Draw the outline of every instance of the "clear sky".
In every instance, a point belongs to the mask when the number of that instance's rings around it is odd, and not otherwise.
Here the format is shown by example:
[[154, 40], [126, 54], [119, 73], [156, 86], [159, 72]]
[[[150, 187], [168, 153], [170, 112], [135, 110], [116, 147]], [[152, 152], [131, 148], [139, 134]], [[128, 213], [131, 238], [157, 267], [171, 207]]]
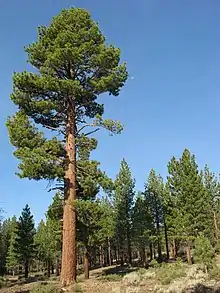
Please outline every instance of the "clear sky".
[[127, 160], [137, 183], [137, 189], [142, 189], [150, 168], [154, 168], [165, 177], [167, 161], [174, 155], [179, 157], [185, 147], [189, 148], [196, 156], [201, 168], [206, 162], [214, 172], [220, 173], [220, 20], [220, 0], [186, 0], [182, 1], [172, 0], [161, 1], [149, 0], [138, 0], [134, 1], [122, 0], [76, 0], [1, 0], [0, 9], [0, 136], [1, 145], [0, 160], [1, 165], [0, 188], [0, 204], [5, 210], [4, 216], [18, 215], [27, 202], [30, 206], [37, 222], [42, 217], [52, 198], [53, 194], [47, 192], [47, 183], [22, 180], [15, 176], [17, 162], [13, 155], [13, 149], [9, 142], [4, 120], [15, 111], [9, 97], [12, 90], [11, 78], [13, 71], [22, 71], [27, 67], [26, 58], [23, 47], [36, 39], [36, 30], [38, 25], [48, 25], [53, 16], [59, 13], [61, 9], [73, 6], [85, 8], [91, 12], [92, 16], [99, 24], [106, 37], [108, 42], [120, 47], [122, 51], [122, 59], [127, 61], [130, 77], [120, 96], [116, 98], [105, 97], [106, 113], [107, 117], [118, 119], [124, 124], [125, 128], [123, 135], [115, 137], [110, 137], [103, 132], [99, 133], [100, 142], [94, 157], [100, 161], [103, 169], [113, 178], [119, 169], [120, 161], [123, 157]]

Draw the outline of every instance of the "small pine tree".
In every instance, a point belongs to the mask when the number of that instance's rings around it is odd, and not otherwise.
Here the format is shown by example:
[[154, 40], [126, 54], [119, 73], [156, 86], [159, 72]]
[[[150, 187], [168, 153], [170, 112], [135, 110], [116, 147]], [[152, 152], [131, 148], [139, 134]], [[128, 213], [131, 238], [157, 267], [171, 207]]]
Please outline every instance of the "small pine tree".
[[30, 209], [28, 205], [26, 205], [22, 212], [18, 222], [14, 246], [14, 250], [20, 262], [24, 265], [25, 273], [25, 278], [29, 277], [28, 276], [30, 259], [31, 260], [35, 254], [36, 250], [36, 246], [34, 243], [34, 238], [35, 232], [33, 215], [31, 213]]
[[205, 265], [206, 270], [209, 270], [213, 268], [214, 264], [213, 260], [214, 260], [215, 255], [214, 250], [208, 238], [207, 238], [203, 236], [198, 236], [195, 241], [194, 259], [196, 263], [203, 264]]

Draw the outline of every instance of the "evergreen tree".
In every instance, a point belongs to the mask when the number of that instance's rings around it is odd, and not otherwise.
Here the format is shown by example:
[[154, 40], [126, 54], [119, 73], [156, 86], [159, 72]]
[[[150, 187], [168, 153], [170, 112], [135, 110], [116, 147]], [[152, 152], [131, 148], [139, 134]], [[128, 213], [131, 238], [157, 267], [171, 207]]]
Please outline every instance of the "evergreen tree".
[[150, 237], [152, 229], [152, 224], [153, 226], [152, 219], [150, 213], [149, 206], [145, 198], [141, 192], [139, 192], [135, 201], [132, 218], [132, 236], [133, 242], [135, 246], [138, 250], [140, 254], [143, 264], [146, 265], [146, 255], [145, 251], [148, 245], [149, 247], [150, 244]]
[[33, 215], [31, 213], [30, 209], [28, 205], [26, 205], [22, 211], [21, 215], [18, 222], [16, 233], [14, 246], [14, 250], [19, 260], [24, 266], [25, 274], [25, 278], [28, 278], [30, 260], [31, 261], [35, 255], [36, 251], [36, 246], [34, 243], [34, 238], [35, 232]]
[[169, 223], [172, 223], [170, 229], [173, 235], [177, 236], [180, 239], [185, 242], [188, 262], [191, 263], [190, 249], [192, 240], [202, 232], [205, 236], [210, 234], [210, 207], [208, 198], [203, 185], [202, 175], [199, 171], [196, 163], [195, 156], [190, 154], [189, 150], [185, 149], [180, 159], [172, 158], [168, 165], [168, 173], [169, 173], [167, 186], [169, 191]]
[[17, 220], [15, 216], [13, 218], [12, 216], [10, 234], [11, 234], [10, 238], [10, 242], [6, 258], [6, 267], [8, 271], [12, 271], [13, 275], [15, 274], [15, 270], [19, 263], [18, 262], [18, 257], [16, 253], [15, 252], [15, 241], [17, 225]]
[[154, 239], [154, 236], [157, 243], [158, 257], [158, 261], [162, 261], [162, 252], [161, 241], [162, 235], [161, 235], [163, 223], [164, 223], [163, 216], [163, 196], [164, 190], [163, 181], [161, 176], [156, 174], [155, 170], [152, 169], [150, 172], [147, 183], [145, 185], [145, 189], [144, 193], [146, 202], [149, 206], [150, 215], [152, 223], [151, 228], [152, 228], [151, 233], [152, 239]]
[[116, 177], [114, 184], [114, 205], [115, 213], [116, 231], [118, 239], [120, 253], [121, 263], [122, 265], [124, 261], [124, 253], [127, 249], [128, 260], [130, 264], [132, 263], [131, 242], [131, 228], [132, 212], [134, 196], [135, 192], [134, 189], [135, 185], [135, 181], [132, 177], [130, 169], [128, 165], [124, 159], [121, 161], [121, 165], [119, 173]]
[[[219, 236], [219, 210], [220, 190], [220, 185], [214, 173], [213, 173], [209, 170], [208, 166], [205, 166], [203, 173], [203, 179], [205, 188], [207, 195], [207, 200], [208, 200], [207, 204], [209, 204], [211, 208], [210, 215], [211, 218], [213, 218], [213, 227], [212, 231], [211, 228], [209, 232], [214, 231], [208, 235], [211, 242], [216, 244], [218, 242]], [[211, 222], [210, 224], [210, 229], [211, 227]]]
[[[118, 133], [123, 129], [120, 124], [111, 120], [103, 120], [102, 116], [104, 111], [104, 106], [96, 101], [99, 94], [106, 93], [118, 95], [127, 78], [126, 64], [119, 65], [120, 59], [120, 50], [114, 47], [105, 45], [105, 38], [100, 31], [97, 24], [92, 20], [88, 12], [82, 9], [72, 8], [63, 11], [56, 17], [54, 17], [49, 27], [41, 26], [38, 30], [38, 40], [24, 49], [28, 54], [28, 60], [36, 70], [34, 74], [26, 71], [19, 73], [15, 73], [13, 79], [14, 91], [11, 97], [12, 101], [18, 106], [19, 110], [7, 123], [11, 143], [16, 147], [15, 156], [22, 161], [18, 167], [21, 171], [20, 176], [35, 179], [64, 180], [65, 194], [63, 223], [62, 270], [61, 279], [63, 284], [69, 284], [74, 282], [76, 278], [76, 214], [73, 204], [77, 196], [77, 174], [76, 157], [78, 138], [82, 137], [86, 127], [90, 127], [89, 131], [83, 135], [92, 133], [91, 127], [96, 127], [102, 126], [111, 131]], [[38, 124], [59, 134], [60, 141], [55, 134], [52, 139], [47, 138], [37, 127]]]
[[12, 219], [9, 218], [0, 223], [0, 273], [3, 274], [6, 272], [6, 256], [7, 256], [10, 245], [11, 236], [13, 231], [13, 223]]
[[35, 243], [37, 248], [37, 252], [39, 260], [43, 261], [46, 263], [47, 269], [47, 273], [48, 277], [50, 276], [50, 272], [58, 258], [61, 247], [61, 241], [60, 236], [59, 229], [57, 226], [57, 221], [52, 220], [48, 218], [45, 224], [43, 220], [42, 220], [39, 224], [35, 237]]
[[205, 236], [199, 235], [195, 240], [194, 259], [196, 263], [199, 263], [204, 265], [207, 271], [213, 268], [215, 264], [214, 261], [214, 259], [215, 255], [214, 250], [208, 238], [204, 237]]
[[98, 232], [101, 227], [100, 223], [100, 219], [102, 218], [103, 211], [99, 202], [100, 201], [81, 200], [77, 200], [76, 206], [77, 208], [77, 218], [78, 236], [78, 240], [82, 242], [84, 247], [84, 270], [85, 278], [88, 279], [89, 277], [89, 268], [91, 248], [93, 246], [97, 243], [97, 240]]

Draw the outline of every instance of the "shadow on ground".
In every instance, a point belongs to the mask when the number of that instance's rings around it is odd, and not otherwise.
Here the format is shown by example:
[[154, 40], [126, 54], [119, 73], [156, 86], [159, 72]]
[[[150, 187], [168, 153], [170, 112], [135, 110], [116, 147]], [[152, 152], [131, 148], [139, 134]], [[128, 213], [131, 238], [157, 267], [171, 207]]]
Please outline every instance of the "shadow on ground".
[[212, 287], [206, 286], [202, 284], [200, 284], [196, 285], [196, 286], [192, 288], [187, 290], [186, 293], [220, 293], [220, 287]]
[[103, 269], [102, 275], [118, 275], [123, 277], [125, 275], [132, 272], [136, 271], [139, 268], [134, 268], [127, 266], [115, 266], [117, 267], [107, 269]]

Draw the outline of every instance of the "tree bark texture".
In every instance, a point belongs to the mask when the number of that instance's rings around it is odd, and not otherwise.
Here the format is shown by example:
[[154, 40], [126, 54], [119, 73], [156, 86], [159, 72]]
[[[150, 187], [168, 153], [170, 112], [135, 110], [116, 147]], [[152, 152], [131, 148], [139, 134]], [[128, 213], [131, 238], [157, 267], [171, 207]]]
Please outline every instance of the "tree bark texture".
[[191, 249], [190, 244], [191, 243], [187, 242], [186, 247], [186, 251], [187, 261], [190, 266], [192, 264], [191, 253]]
[[217, 244], [218, 238], [218, 236], [219, 232], [218, 234], [218, 228], [216, 216], [216, 212], [213, 210], [213, 216], [214, 230], [215, 241]]
[[130, 230], [128, 226], [127, 231], [127, 242], [128, 256], [128, 261], [131, 266], [132, 264], [132, 254], [131, 245], [130, 234]]
[[112, 261], [111, 248], [111, 242], [109, 236], [108, 239], [108, 251], [109, 265], [110, 267], [112, 265]]
[[28, 277], [29, 271], [29, 262], [27, 259], [24, 264], [25, 274], [25, 279], [29, 278]]
[[164, 218], [164, 227], [165, 239], [166, 249], [167, 259], [168, 261], [170, 257], [169, 252], [169, 246], [168, 241], [167, 228], [166, 221]]
[[74, 207], [76, 198], [76, 140], [75, 109], [75, 105], [71, 105], [68, 110], [67, 124], [66, 131], [66, 150], [67, 158], [65, 175], [64, 184], [65, 185], [64, 192], [65, 201], [64, 205], [63, 222], [63, 237], [62, 254], [61, 277], [61, 283], [65, 286], [75, 283], [76, 279], [76, 262], [77, 258], [76, 251], [76, 212]]
[[84, 257], [84, 275], [85, 279], [89, 279], [89, 255], [88, 251], [86, 251]]

